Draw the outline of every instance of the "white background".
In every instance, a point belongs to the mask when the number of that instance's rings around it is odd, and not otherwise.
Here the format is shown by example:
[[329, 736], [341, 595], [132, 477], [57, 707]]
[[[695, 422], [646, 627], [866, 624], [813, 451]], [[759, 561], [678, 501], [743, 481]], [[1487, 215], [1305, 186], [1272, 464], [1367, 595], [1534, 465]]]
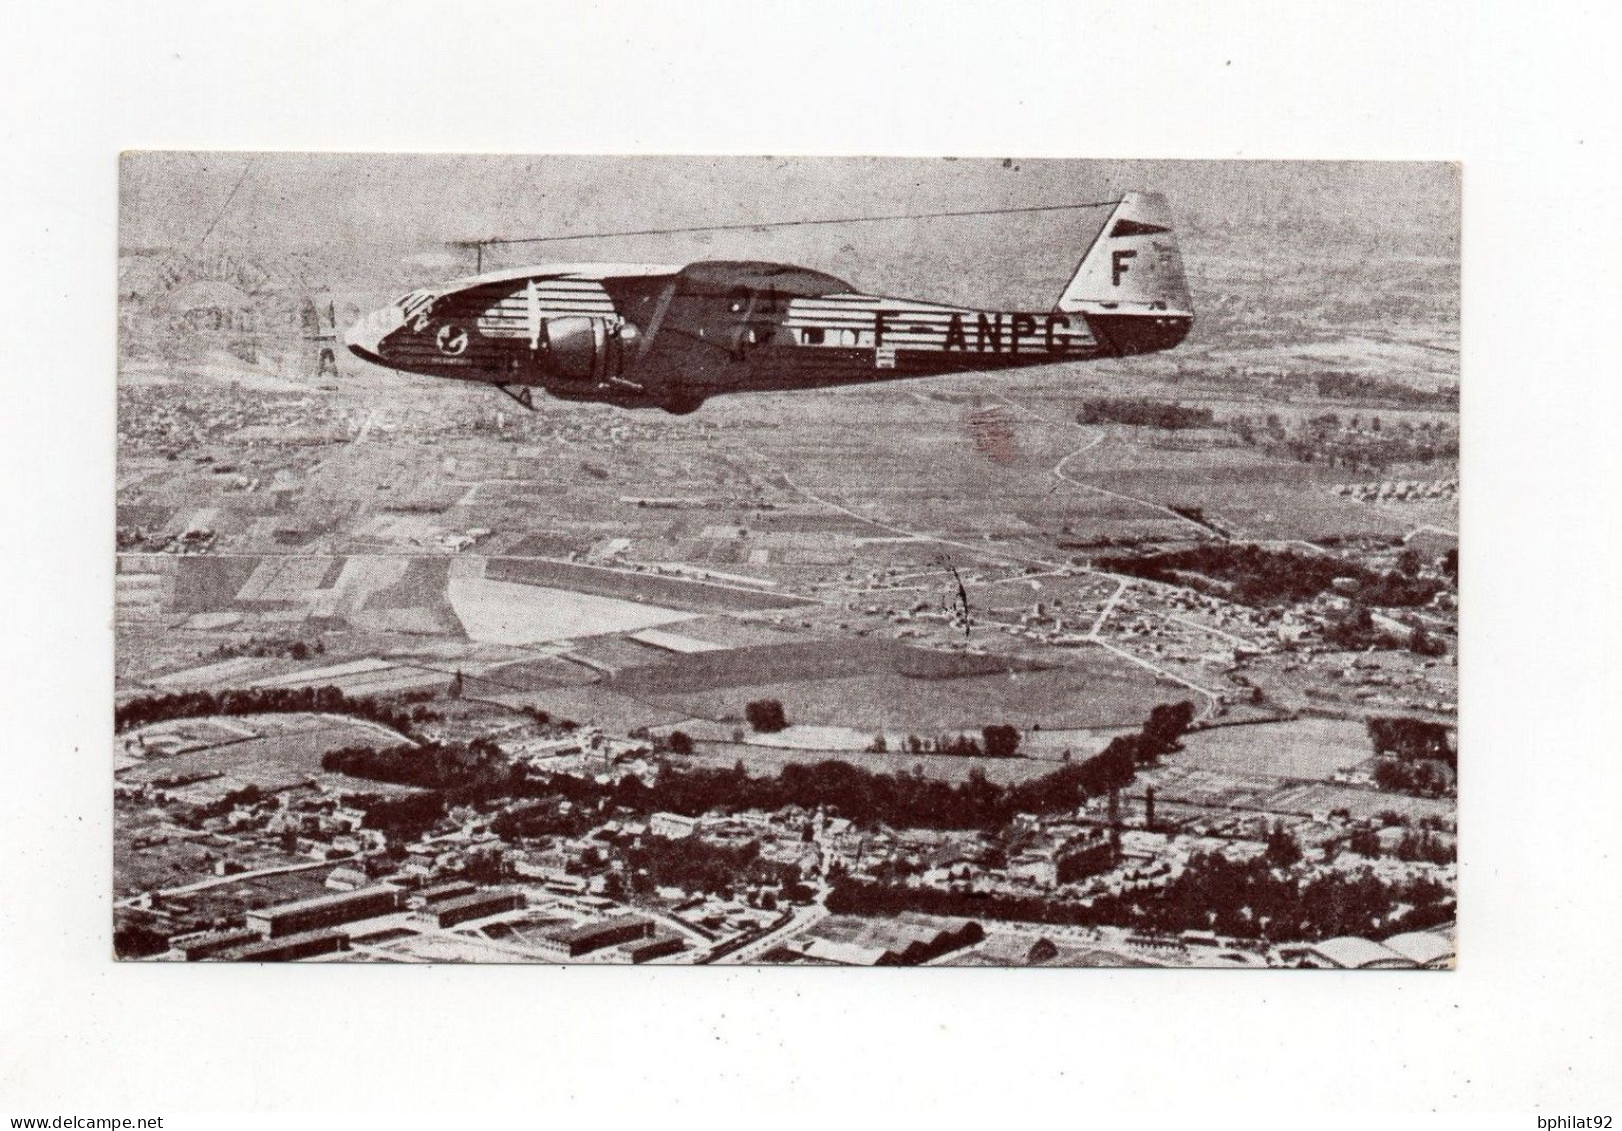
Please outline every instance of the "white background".
[[[234, 1111], [524, 1112], [612, 1126], [632, 1112], [665, 1125], [1070, 1124], [1228, 1124], [1248, 1112], [1491, 1110], [1557, 1115], [1619, 1110], [1622, 998], [1618, 985], [1617, 504], [1617, 29], [1608, 5], [1480, 4], [853, 3], [700, 5], [281, 3], [10, 5], [1, 30], [0, 442], [5, 538], [0, 719], [0, 1111], [48, 1113]], [[1446, 976], [967, 970], [894, 972], [433, 968], [118, 966], [109, 960], [111, 617], [116, 152], [149, 148], [1459, 159], [1465, 168], [1463, 851], [1461, 969]]]

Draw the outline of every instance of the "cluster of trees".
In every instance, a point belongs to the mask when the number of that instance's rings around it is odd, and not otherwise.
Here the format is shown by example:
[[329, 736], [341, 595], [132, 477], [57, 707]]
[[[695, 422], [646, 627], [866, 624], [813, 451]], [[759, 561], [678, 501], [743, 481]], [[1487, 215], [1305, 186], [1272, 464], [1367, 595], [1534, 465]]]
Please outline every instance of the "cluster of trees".
[[1216, 583], [1207, 587], [1216, 595], [1254, 606], [1288, 605], [1308, 600], [1333, 587], [1338, 580], [1349, 581], [1348, 595], [1360, 604], [1385, 607], [1408, 607], [1426, 604], [1442, 587], [1440, 580], [1413, 577], [1397, 572], [1379, 572], [1326, 555], [1269, 549], [1253, 544], [1205, 544], [1168, 553], [1100, 558], [1099, 567], [1113, 572], [1173, 584], [1191, 584], [1207, 579]]
[[253, 807], [265, 800], [266, 796], [258, 785], [250, 782], [241, 789], [228, 791], [211, 802], [192, 807], [190, 815], [197, 822], [226, 815], [239, 805]]
[[1366, 428], [1357, 416], [1343, 422], [1337, 414], [1329, 413], [1307, 419], [1291, 430], [1276, 413], [1259, 417], [1232, 417], [1223, 422], [1240, 442], [1271, 455], [1364, 471], [1377, 471], [1398, 464], [1427, 463], [1458, 456], [1458, 431], [1428, 420], [1417, 424], [1405, 419], [1386, 429], [1378, 416], [1372, 417]]
[[374, 796], [345, 798], [348, 802], [365, 811], [364, 827], [381, 831], [392, 837], [412, 839], [432, 829], [445, 815], [447, 808], [445, 796], [440, 792], [427, 791], [398, 798], [379, 798]]
[[421, 746], [403, 745], [379, 749], [367, 746], [351, 746], [329, 751], [322, 756], [321, 765], [324, 771], [365, 779], [434, 790], [455, 790], [487, 783], [493, 786], [505, 786], [512, 778], [512, 765], [493, 741], [480, 737], [467, 744], [427, 743]]
[[1409, 761], [1391, 757], [1382, 757], [1376, 761], [1373, 777], [1378, 789], [1426, 797], [1451, 796], [1455, 789], [1455, 775], [1447, 764], [1435, 758]]
[[1395, 854], [1400, 861], [1423, 861], [1438, 864], [1454, 863], [1457, 857], [1456, 844], [1452, 838], [1442, 837], [1426, 830], [1406, 832], [1396, 847]]
[[754, 730], [759, 733], [777, 733], [785, 729], [788, 724], [782, 703], [775, 699], [762, 699], [749, 702], [745, 710], [746, 719]]
[[[1441, 837], [1425, 828], [1404, 833], [1391, 852], [1400, 860], [1423, 860], [1427, 863], [1453, 863], [1459, 856], [1452, 837]], [[1382, 854], [1379, 835], [1371, 829], [1359, 829], [1346, 839], [1346, 848], [1362, 857], [1375, 858]]]
[[[1137, 766], [1155, 763], [1164, 755], [1180, 748], [1180, 740], [1192, 724], [1196, 710], [1192, 702], [1184, 700], [1174, 704], [1161, 704], [1152, 708], [1148, 719], [1138, 732], [1115, 736], [1100, 754], [1081, 765], [1085, 768], [1091, 762], [1102, 761], [1112, 779], [1124, 777], [1120, 785], [1129, 784], [1133, 775], [1124, 771]], [[1089, 789], [1089, 793], [1096, 794], [1117, 786], [1107, 785], [1102, 789]]]
[[1432, 390], [1426, 390], [1400, 383], [1348, 372], [1329, 372], [1315, 375], [1314, 384], [1319, 395], [1332, 398], [1363, 401], [1379, 400], [1407, 407], [1457, 411], [1459, 403], [1459, 396], [1457, 387]]
[[1014, 726], [1005, 724], [991, 724], [982, 728], [982, 737], [985, 756], [995, 758], [1007, 758], [1015, 756], [1021, 739], [1020, 731]]
[[1361, 651], [1371, 648], [1382, 648], [1392, 644], [1389, 634], [1375, 623], [1370, 609], [1360, 606], [1353, 606], [1344, 612], [1327, 617], [1322, 627], [1322, 635], [1326, 643], [1344, 651]]
[[580, 807], [566, 803], [563, 798], [557, 796], [514, 806], [498, 815], [491, 823], [492, 831], [509, 843], [521, 840], [552, 836], [578, 837], [590, 829], [592, 821]]
[[1456, 751], [1452, 742], [1452, 729], [1447, 723], [1404, 716], [1371, 716], [1365, 721], [1368, 734], [1376, 755], [1392, 755], [1405, 760], [1435, 759], [1456, 765]]
[[1388, 883], [1368, 872], [1353, 876], [1330, 874], [1303, 881], [1276, 870], [1266, 859], [1240, 863], [1215, 854], [1195, 857], [1184, 872], [1163, 888], [1095, 898], [1090, 905], [1038, 896], [974, 894], [838, 878], [826, 904], [833, 913], [894, 914], [908, 910], [942, 915], [1084, 926], [1107, 925], [1170, 933], [1200, 928], [1233, 937], [1273, 942], [1316, 940], [1343, 935], [1378, 936], [1436, 925], [1454, 916], [1454, 900], [1442, 885], [1428, 880]]
[[246, 642], [222, 643], [211, 653], [214, 658], [225, 659], [243, 656], [286, 658], [303, 661], [311, 656], [325, 654], [325, 645], [318, 639], [310, 642], [271, 637], [252, 636]]
[[1385, 790], [1429, 797], [1451, 796], [1456, 788], [1457, 753], [1453, 740], [1453, 729], [1444, 722], [1404, 716], [1370, 716], [1365, 723], [1377, 759], [1373, 775], [1376, 785]]
[[808, 808], [825, 806], [861, 824], [957, 829], [1002, 827], [1014, 813], [1036, 809], [1052, 812], [1075, 807], [1081, 800], [1082, 779], [1106, 789], [1105, 776], [1101, 771], [1084, 772], [1085, 764], [1065, 767], [1057, 774], [1011, 787], [996, 786], [975, 769], [964, 783], [955, 784], [920, 776], [877, 773], [844, 762], [826, 761], [813, 764], [788, 764], [774, 777], [752, 777], [739, 764], [730, 769], [666, 767], [652, 787], [629, 775], [613, 785], [563, 775], [553, 779], [550, 787], [588, 811], [621, 806], [638, 813], [666, 811], [695, 816], [714, 810], [777, 810], [793, 804]]
[[310, 712], [347, 715], [376, 722], [409, 735], [413, 724], [437, 719], [439, 715], [420, 705], [408, 707], [373, 698], [351, 698], [334, 686], [323, 687], [232, 689], [218, 692], [196, 691], [133, 698], [115, 708], [115, 730], [122, 731], [173, 719], [225, 715]]
[[[1437, 864], [1453, 863], [1456, 859], [1456, 846], [1451, 838], [1442, 837], [1428, 830], [1406, 831], [1391, 851], [1398, 859], [1411, 862], [1422, 861]], [[1372, 830], [1359, 830], [1351, 835], [1347, 843], [1348, 850], [1366, 857], [1375, 858], [1383, 854], [1379, 835]]]
[[1402, 647], [1419, 656], [1437, 657], [1447, 655], [1448, 647], [1443, 638], [1426, 631], [1420, 626], [1407, 627], [1405, 638], [1402, 631], [1377, 624], [1370, 609], [1358, 604], [1343, 611], [1326, 616], [1322, 628], [1324, 642], [1344, 651], [1361, 651], [1371, 648], [1385, 649]]
[[1266, 836], [1266, 846], [1263, 859], [1270, 865], [1277, 868], [1288, 869], [1301, 861], [1303, 853], [1299, 843], [1291, 832], [1278, 823], [1273, 823]]
[[[932, 739], [909, 734], [896, 750], [916, 755], [928, 754], [965, 757], [1011, 758], [1016, 755], [1021, 738], [1018, 728], [1007, 724], [991, 724], [982, 728], [980, 741], [966, 734], [942, 735]], [[887, 753], [891, 747], [883, 733], [876, 735], [867, 748], [867, 753]]]
[[1409, 638], [1407, 644], [1408, 649], [1415, 654], [1426, 657], [1439, 657], [1447, 654], [1447, 645], [1442, 638], [1427, 632], [1421, 627], [1415, 627]]
[[[932, 740], [909, 734], [898, 750], [917, 755], [926, 754], [966, 757], [1010, 758], [1016, 755], [1022, 737], [1017, 727], [1006, 724], [991, 724], [982, 728], [980, 741], [967, 734], [941, 735]], [[889, 749], [888, 741], [882, 733], [876, 735], [867, 748], [868, 753], [886, 753]]]
[[1124, 398], [1085, 398], [1077, 419], [1080, 424], [1116, 423], [1174, 430], [1212, 427], [1215, 422], [1212, 410], [1145, 398], [1128, 397]]
[[734, 846], [712, 844], [696, 837], [677, 840], [651, 838], [638, 845], [627, 846], [622, 850], [634, 891], [644, 895], [661, 886], [676, 886], [691, 892], [729, 893], [742, 883], [778, 884], [797, 882], [800, 878], [799, 869], [793, 865], [761, 859], [756, 841]]
[[150, 923], [126, 919], [116, 925], [113, 935], [114, 956], [121, 959], [138, 959], [162, 953], [169, 949], [168, 936], [153, 927]]

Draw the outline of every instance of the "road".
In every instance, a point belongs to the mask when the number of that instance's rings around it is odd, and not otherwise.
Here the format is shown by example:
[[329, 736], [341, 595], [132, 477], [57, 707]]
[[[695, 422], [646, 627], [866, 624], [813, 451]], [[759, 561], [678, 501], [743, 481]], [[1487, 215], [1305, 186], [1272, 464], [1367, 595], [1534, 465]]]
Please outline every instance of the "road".
[[1121, 577], [1117, 582], [1117, 588], [1110, 595], [1101, 609], [1091, 629], [1087, 635], [1091, 639], [1098, 642], [1100, 632], [1113, 610], [1119, 599], [1130, 585], [1130, 580]]
[[727, 965], [750, 964], [790, 937], [811, 927], [829, 916], [830, 912], [820, 902], [795, 908], [790, 918], [786, 923], [744, 946], [723, 956], [715, 961], [714, 965]]
[[[1061, 458], [1050, 471], [1056, 480], [1054, 491], [1062, 484], [1068, 484], [1112, 498], [1157, 511], [1195, 528], [1207, 535], [1214, 533], [1210, 528], [1162, 504], [1113, 491], [1072, 478], [1064, 472], [1066, 465], [1076, 458], [1096, 448], [1111, 435], [1108, 429], [1103, 429], [1086, 443]], [[1053, 420], [999, 393], [992, 393], [995, 397], [1011, 407], [1041, 422], [1053, 425], [1083, 429], [1089, 426], [1066, 420]]]
[[1219, 693], [1194, 683], [1180, 675], [1133, 654], [1118, 646], [1101, 639], [1095, 638], [1093, 643], [1159, 676], [1192, 690], [1205, 698], [1205, 704], [1196, 721], [1205, 721], [1215, 717], [1217, 709], [1221, 706]]
[[1111, 498], [1133, 504], [1159, 512], [1197, 530], [1206, 537], [1215, 533], [1211, 527], [1188, 517], [1167, 506], [1147, 500], [1113, 491], [1073, 478], [1065, 473], [1065, 465], [1075, 458], [1095, 448], [1109, 434], [1105, 432], [1086, 444], [1074, 450], [1056, 463], [1050, 473], [1061, 482]]

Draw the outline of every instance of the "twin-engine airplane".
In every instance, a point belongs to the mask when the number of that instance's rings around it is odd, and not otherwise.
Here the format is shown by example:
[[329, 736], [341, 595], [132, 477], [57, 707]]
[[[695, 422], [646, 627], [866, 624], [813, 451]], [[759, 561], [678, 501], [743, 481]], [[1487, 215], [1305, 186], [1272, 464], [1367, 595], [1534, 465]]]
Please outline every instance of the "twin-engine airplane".
[[1192, 304], [1164, 200], [1159, 194], [1132, 192], [1118, 201], [1053, 308], [1042, 312], [994, 312], [863, 294], [836, 278], [807, 268], [759, 262], [701, 261], [684, 266], [585, 264], [532, 267], [489, 273], [414, 292], [362, 319], [345, 336], [350, 350], [366, 361], [408, 372], [490, 384], [532, 409], [531, 390], [538, 387], [558, 398], [690, 414], [712, 396], [740, 392], [798, 390], [1125, 356], [1174, 348], [1193, 324]]

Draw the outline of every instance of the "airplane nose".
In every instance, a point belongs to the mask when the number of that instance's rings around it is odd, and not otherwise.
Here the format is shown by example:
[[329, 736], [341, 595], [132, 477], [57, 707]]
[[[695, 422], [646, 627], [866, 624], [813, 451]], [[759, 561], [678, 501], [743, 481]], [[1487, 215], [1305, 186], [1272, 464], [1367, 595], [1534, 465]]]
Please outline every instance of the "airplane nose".
[[344, 342], [351, 352], [363, 360], [376, 364], [384, 364], [381, 354], [381, 344], [384, 339], [404, 324], [404, 314], [397, 306], [389, 306], [369, 313], [356, 322], [345, 334]]

